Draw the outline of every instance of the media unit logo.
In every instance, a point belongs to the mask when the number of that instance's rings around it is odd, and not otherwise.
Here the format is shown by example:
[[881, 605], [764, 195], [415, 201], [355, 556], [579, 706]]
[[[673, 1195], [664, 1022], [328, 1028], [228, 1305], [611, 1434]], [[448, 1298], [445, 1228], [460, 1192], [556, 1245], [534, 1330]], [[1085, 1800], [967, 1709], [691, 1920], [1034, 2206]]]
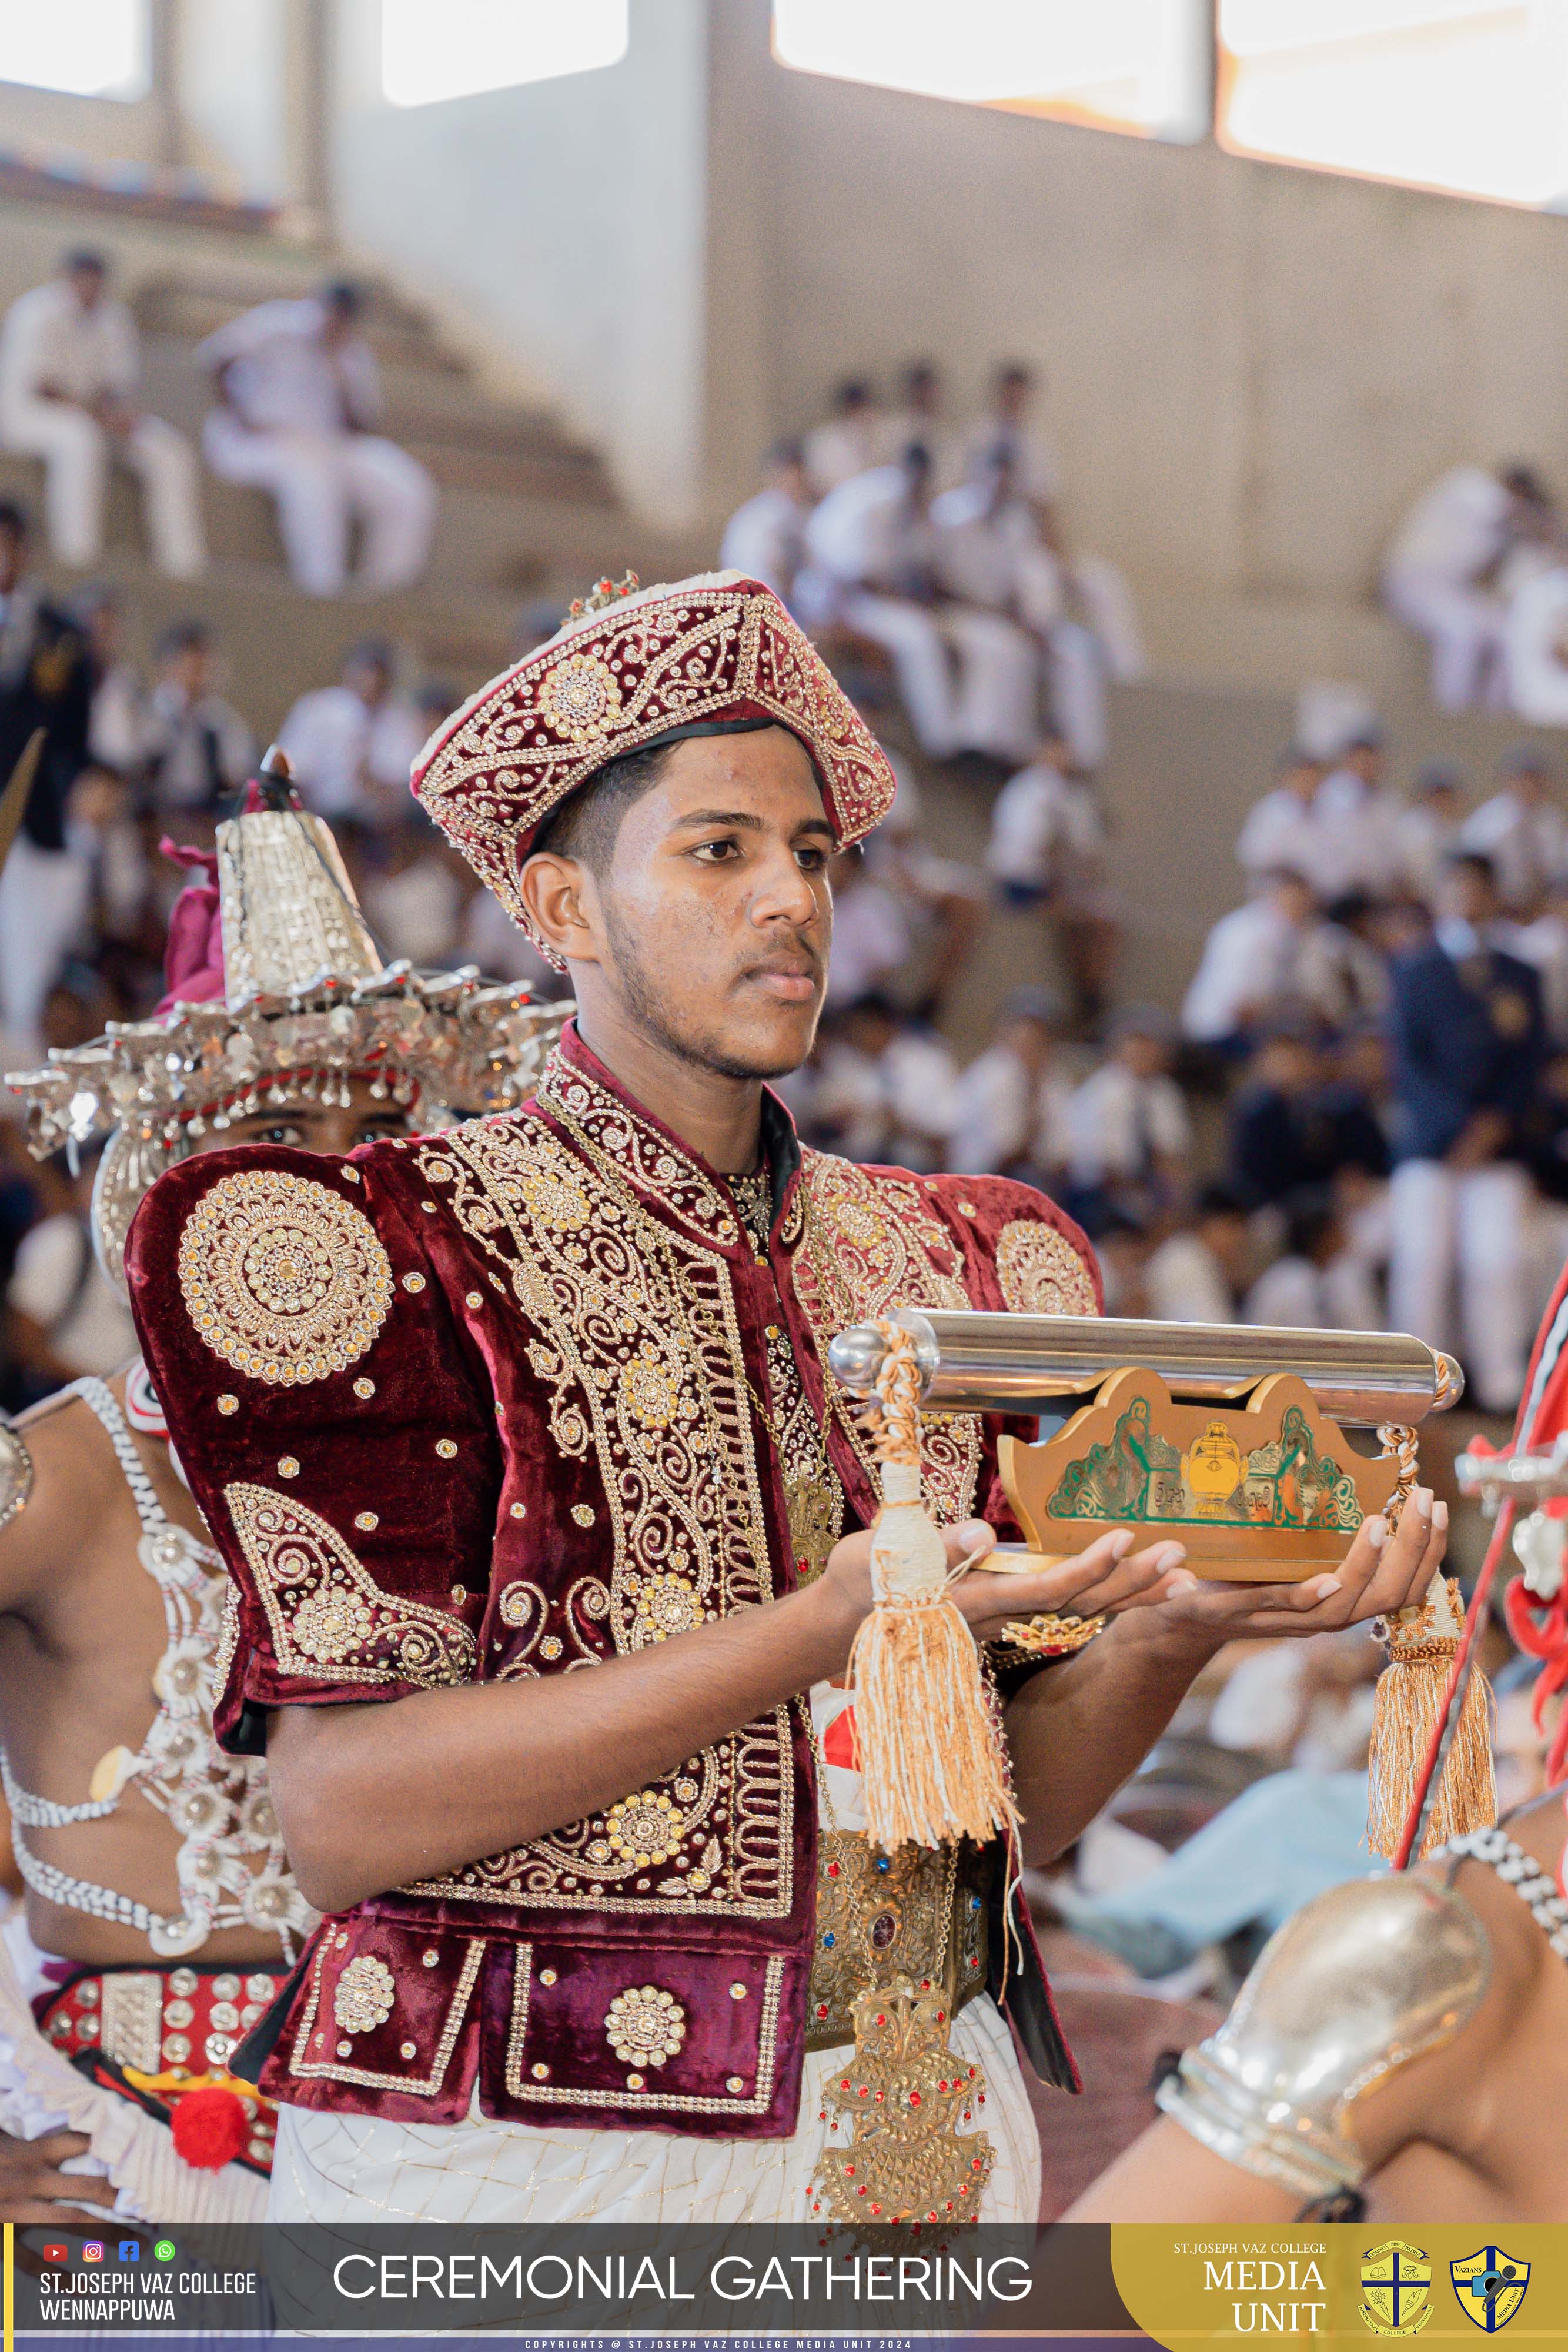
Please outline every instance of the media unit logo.
[[1494, 2333], [1507, 2326], [1523, 2303], [1531, 2274], [1531, 2263], [1509, 2255], [1496, 2245], [1486, 2245], [1471, 2255], [1449, 2263], [1454, 2290], [1461, 2310], [1482, 2332]]
[[1431, 2319], [1430, 2262], [1423, 2251], [1405, 2241], [1387, 2241], [1364, 2255], [1361, 2265], [1362, 2298], [1359, 2313], [1363, 2325], [1375, 2334], [1388, 2337], [1416, 2336]]

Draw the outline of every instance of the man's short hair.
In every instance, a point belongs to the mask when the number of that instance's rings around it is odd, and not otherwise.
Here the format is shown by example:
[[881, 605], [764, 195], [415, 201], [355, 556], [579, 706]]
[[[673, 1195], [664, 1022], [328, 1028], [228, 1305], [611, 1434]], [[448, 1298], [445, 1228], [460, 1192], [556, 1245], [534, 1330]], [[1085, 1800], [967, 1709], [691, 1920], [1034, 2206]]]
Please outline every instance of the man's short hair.
[[1497, 888], [1496, 866], [1491, 856], [1477, 851], [1461, 850], [1451, 853], [1444, 861], [1445, 870], [1450, 874], [1468, 872], [1480, 879], [1490, 888]]
[[842, 380], [834, 389], [833, 406], [840, 411], [868, 405], [873, 398], [873, 389], [869, 380], [858, 377]]
[[0, 499], [0, 535], [7, 536], [18, 541], [26, 540], [30, 531], [30, 522], [27, 511], [19, 502], [10, 499]]
[[102, 277], [108, 277], [109, 264], [104, 254], [96, 248], [78, 247], [67, 250], [60, 266], [63, 273], [91, 272]]
[[1030, 364], [1017, 359], [999, 363], [996, 371], [994, 382], [998, 390], [1015, 385], [1028, 387], [1033, 384], [1036, 372]]
[[766, 452], [766, 463], [778, 467], [792, 467], [803, 465], [805, 461], [803, 443], [797, 437], [784, 437], [773, 442]]
[[396, 650], [390, 639], [380, 636], [370, 636], [357, 642], [344, 657], [342, 668], [375, 667], [390, 677], [396, 669]]
[[1550, 508], [1552, 502], [1550, 492], [1537, 471], [1529, 465], [1516, 463], [1503, 467], [1500, 476], [1503, 485], [1512, 496], [1524, 503], [1542, 509]]
[[611, 864], [622, 823], [629, 809], [656, 784], [674, 744], [667, 742], [643, 747], [610, 762], [551, 814], [540, 828], [529, 856], [546, 854], [570, 858], [586, 866], [595, 875], [602, 874]]
[[345, 278], [329, 282], [322, 289], [320, 299], [328, 309], [345, 318], [353, 318], [361, 313], [364, 306], [363, 290], [354, 282]]
[[189, 652], [209, 650], [213, 642], [213, 634], [207, 624], [197, 618], [186, 618], [170, 625], [160, 633], [154, 644], [154, 658], [161, 663]]

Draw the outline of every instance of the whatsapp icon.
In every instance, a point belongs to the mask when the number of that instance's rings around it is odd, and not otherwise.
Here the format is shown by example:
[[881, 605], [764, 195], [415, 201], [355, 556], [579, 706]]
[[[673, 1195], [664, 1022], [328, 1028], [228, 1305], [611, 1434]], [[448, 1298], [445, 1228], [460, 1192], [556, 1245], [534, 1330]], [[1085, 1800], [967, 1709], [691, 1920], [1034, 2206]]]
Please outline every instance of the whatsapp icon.
[[155, 2242], [152, 2250], [155, 2259], [161, 2262], [172, 2262], [176, 2257], [176, 2249], [173, 2242], [167, 2239], [160, 2239]]

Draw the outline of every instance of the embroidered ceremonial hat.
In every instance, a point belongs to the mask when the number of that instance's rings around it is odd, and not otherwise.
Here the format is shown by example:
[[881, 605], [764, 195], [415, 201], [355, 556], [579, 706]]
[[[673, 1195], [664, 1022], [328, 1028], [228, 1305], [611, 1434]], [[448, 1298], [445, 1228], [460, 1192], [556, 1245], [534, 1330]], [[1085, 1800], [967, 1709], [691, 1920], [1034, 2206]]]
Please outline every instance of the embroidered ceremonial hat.
[[829, 816], [842, 845], [861, 840], [887, 813], [896, 785], [886, 756], [816, 649], [770, 589], [739, 572], [725, 572], [618, 593], [605, 584], [548, 640], [485, 687], [436, 731], [413, 764], [413, 789], [427, 811], [521, 927], [530, 929], [517, 887], [518, 872], [546, 819], [610, 761], [684, 734], [778, 723], [793, 732], [812, 756]]
[[282, 754], [270, 753], [240, 815], [217, 826], [215, 852], [165, 849], [194, 872], [171, 913], [165, 959], [165, 995], [148, 1020], [110, 1024], [105, 1035], [79, 1048], [52, 1049], [47, 1067], [5, 1077], [27, 1106], [29, 1147], [37, 1157], [108, 1134], [93, 1194], [93, 1238], [106, 1273], [121, 1288], [124, 1238], [145, 1190], [204, 1136], [268, 1108], [348, 1102], [350, 1077], [366, 1077], [372, 1097], [409, 1106], [425, 1127], [512, 1107], [526, 1097], [571, 1004], [536, 999], [523, 983], [486, 983], [472, 965], [452, 971], [417, 971], [405, 961], [382, 963], [329, 828], [293, 799]]

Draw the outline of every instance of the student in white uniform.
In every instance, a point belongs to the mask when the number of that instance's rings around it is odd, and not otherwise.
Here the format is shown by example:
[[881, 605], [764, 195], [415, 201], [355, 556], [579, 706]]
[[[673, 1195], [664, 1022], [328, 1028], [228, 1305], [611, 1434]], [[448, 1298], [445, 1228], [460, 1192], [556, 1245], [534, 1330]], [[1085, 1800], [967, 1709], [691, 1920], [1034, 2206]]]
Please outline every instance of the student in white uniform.
[[1458, 848], [1490, 860], [1503, 907], [1510, 915], [1528, 917], [1535, 912], [1547, 891], [1568, 869], [1568, 821], [1552, 795], [1553, 774], [1544, 758], [1527, 744], [1509, 752], [1500, 766], [1501, 789], [1469, 815], [1459, 829]]
[[805, 436], [804, 453], [811, 488], [820, 499], [854, 477], [882, 463], [886, 456], [885, 420], [871, 383], [862, 378], [844, 380], [834, 391], [831, 416]]
[[1518, 590], [1510, 602], [1505, 626], [1504, 651], [1510, 705], [1520, 718], [1536, 725], [1568, 725], [1568, 566], [1560, 559], [1542, 569]]
[[1504, 693], [1500, 665], [1506, 622], [1505, 606], [1491, 586], [1492, 575], [1519, 530], [1551, 507], [1549, 497], [1534, 474], [1523, 467], [1495, 470], [1465, 464], [1446, 473], [1417, 499], [1396, 530], [1384, 564], [1383, 597], [1392, 614], [1427, 638], [1432, 647], [1432, 692], [1441, 708], [1457, 710], [1481, 699], [1500, 702]]
[[1464, 818], [1466, 788], [1460, 771], [1445, 762], [1430, 762], [1418, 772], [1409, 802], [1396, 814], [1395, 830], [1400, 885], [1427, 906], [1435, 905], [1447, 860], [1455, 847]]
[[1261, 894], [1223, 916], [1210, 929], [1197, 970], [1182, 1003], [1181, 1026], [1188, 1039], [1223, 1052], [1240, 1051], [1248, 1043], [1259, 1014], [1304, 992], [1305, 959], [1317, 919], [1312, 887], [1300, 873], [1284, 866], [1264, 877]]
[[792, 610], [795, 581], [805, 559], [806, 530], [813, 502], [802, 446], [798, 440], [776, 442], [764, 461], [764, 487], [732, 515], [724, 531], [719, 556], [719, 566], [763, 582]]
[[306, 806], [335, 825], [347, 819], [371, 824], [403, 816], [412, 765], [429, 730], [417, 707], [395, 688], [396, 656], [388, 641], [373, 637], [353, 647], [345, 660], [338, 684], [309, 692], [296, 701], [280, 728], [277, 741], [290, 759], [298, 793]]
[[1308, 751], [1292, 746], [1279, 761], [1277, 784], [1250, 809], [1238, 838], [1236, 855], [1254, 892], [1266, 887], [1268, 879], [1284, 868], [1298, 874], [1316, 890], [1324, 858], [1323, 820], [1318, 799], [1327, 771], [1327, 762]]
[[1381, 734], [1370, 728], [1357, 734], [1336, 757], [1316, 796], [1313, 813], [1318, 822], [1317, 864], [1312, 877], [1319, 898], [1328, 902], [1355, 891], [1380, 898], [1393, 889], [1400, 875], [1396, 807], [1383, 787], [1384, 749]]
[[882, 455], [885, 460], [895, 460], [911, 442], [921, 441], [931, 456], [934, 486], [940, 491], [953, 486], [964, 475], [964, 454], [946, 414], [940, 373], [934, 362], [924, 359], [908, 364], [899, 375], [899, 404], [883, 419]]
[[139, 405], [140, 341], [129, 310], [107, 294], [108, 267], [102, 255], [82, 248], [67, 255], [57, 276], [14, 301], [0, 330], [0, 446], [44, 460], [46, 516], [52, 551], [65, 564], [88, 568], [100, 558], [109, 467], [120, 464], [139, 477], [152, 561], [162, 574], [185, 581], [201, 576], [206, 562], [195, 452], [182, 435]]
[[1046, 1181], [1064, 1168], [1070, 1150], [1067, 1119], [1071, 1087], [1056, 1059], [1066, 1013], [1062, 1003], [1045, 988], [1027, 987], [1015, 990], [1004, 1002], [993, 1041], [961, 1074], [952, 1097], [948, 1167], [956, 1172], [1016, 1173], [1027, 1170], [1036, 1181]]
[[235, 319], [206, 340], [195, 356], [214, 373], [220, 404], [208, 415], [203, 436], [206, 461], [222, 478], [262, 488], [274, 497], [290, 571], [300, 588], [318, 597], [340, 594], [348, 583], [350, 526], [362, 526], [363, 541], [356, 586], [374, 593], [409, 587], [426, 568], [436, 517], [436, 488], [423, 465], [372, 429], [382, 411], [381, 372], [356, 324], [363, 304], [355, 286], [329, 285], [319, 298], [268, 301]]
[[934, 759], [972, 751], [1015, 762], [1030, 758], [1037, 740], [1035, 650], [1028, 634], [1001, 614], [943, 597], [939, 583], [940, 538], [931, 516], [930, 462], [922, 444], [912, 444], [896, 465], [877, 467], [843, 483], [822, 501], [810, 519], [806, 538], [816, 578], [811, 593], [819, 619], [837, 619], [888, 651], [896, 667], [900, 690], [922, 748]]

